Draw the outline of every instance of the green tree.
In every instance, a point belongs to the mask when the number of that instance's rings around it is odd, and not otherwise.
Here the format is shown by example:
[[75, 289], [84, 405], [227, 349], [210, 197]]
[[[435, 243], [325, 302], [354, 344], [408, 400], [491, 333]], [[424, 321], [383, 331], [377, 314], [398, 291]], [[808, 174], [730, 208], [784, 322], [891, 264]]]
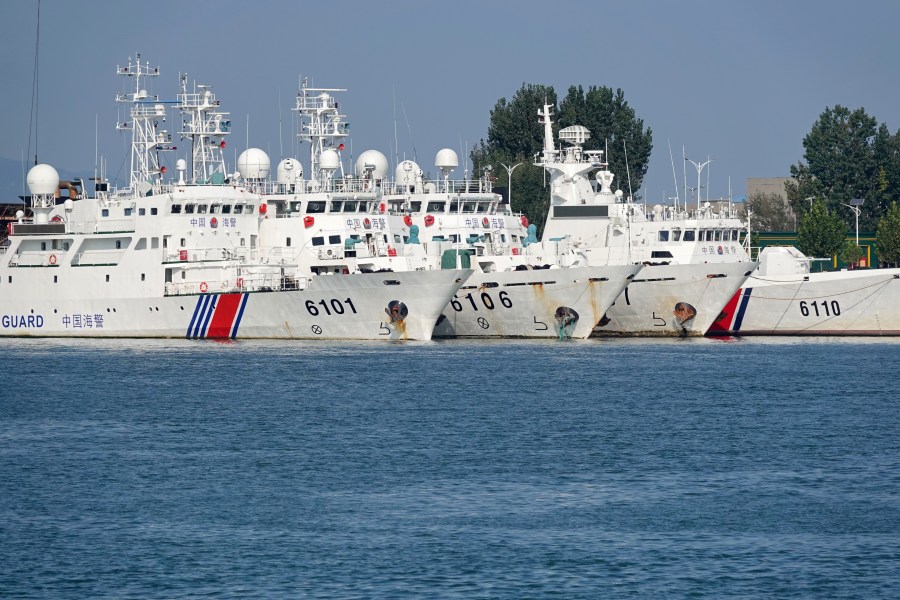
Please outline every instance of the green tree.
[[796, 226], [796, 215], [781, 195], [773, 193], [764, 193], [758, 192], [753, 194], [747, 199], [742, 217], [746, 219], [746, 209], [751, 210], [751, 226], [754, 231], [793, 231]]
[[824, 111], [803, 140], [805, 161], [791, 166], [793, 180], [786, 185], [789, 201], [795, 212], [801, 215], [809, 211], [809, 197], [824, 198], [828, 208], [839, 214], [848, 225], [855, 223], [855, 214], [844, 205], [854, 198], [866, 199], [865, 207], [860, 217], [860, 228], [872, 229], [893, 199], [900, 197], [900, 133], [892, 135], [885, 124], [878, 126], [876, 119], [868, 115], [863, 108], [853, 110], [837, 105]]
[[849, 265], [856, 265], [863, 258], [864, 254], [863, 250], [856, 244], [854, 240], [846, 240], [840, 251], [839, 257], [842, 262]]
[[892, 265], [897, 265], [900, 261], [900, 208], [895, 201], [893, 202], [887, 212], [878, 223], [876, 235], [876, 251], [880, 262]]
[[824, 201], [817, 200], [812, 203], [810, 210], [802, 216], [797, 230], [798, 248], [806, 255], [812, 257], [828, 258], [834, 256], [842, 246], [846, 237], [846, 224], [838, 215], [828, 209]]
[[546, 103], [553, 107], [553, 128], [555, 136], [561, 127], [578, 124], [586, 127], [592, 132], [585, 149], [605, 149], [609, 139], [610, 168], [617, 176], [616, 183], [627, 192], [628, 184], [623, 143], [627, 149], [632, 188], [638, 190], [647, 171], [652, 143], [652, 135], [625, 100], [622, 90], [591, 86], [586, 92], [580, 87], [572, 86], [557, 110], [557, 94], [551, 86], [524, 83], [511, 100], [500, 99], [491, 112], [487, 138], [480, 141], [470, 154], [476, 174], [490, 164], [499, 186], [507, 187], [508, 172], [502, 167], [523, 163], [512, 172], [512, 188], [515, 195], [511, 200], [512, 209], [525, 213], [541, 235], [549, 206], [549, 192], [543, 168], [533, 165], [535, 156], [543, 150], [543, 127], [536, 114]]
[[558, 120], [560, 128], [576, 125], [582, 125], [591, 131], [591, 137], [584, 146], [588, 150], [608, 150], [608, 154], [604, 157], [615, 176], [618, 187], [629, 194], [629, 177], [631, 189], [637, 192], [641, 187], [649, 165], [649, 160], [652, 149], [652, 130], [644, 128], [643, 120], [638, 118], [633, 108], [628, 105], [622, 89], [592, 86], [585, 92], [581, 86], [570, 86], [565, 97], [560, 103]]

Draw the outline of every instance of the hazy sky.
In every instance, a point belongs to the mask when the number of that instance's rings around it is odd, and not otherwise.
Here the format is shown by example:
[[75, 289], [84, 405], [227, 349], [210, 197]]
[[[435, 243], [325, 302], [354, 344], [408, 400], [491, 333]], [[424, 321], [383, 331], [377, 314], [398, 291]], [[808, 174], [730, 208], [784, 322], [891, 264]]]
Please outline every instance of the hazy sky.
[[[523, 83], [550, 84], [562, 99], [569, 84], [621, 87], [627, 100], [653, 132], [654, 149], [644, 189], [650, 202], [675, 193], [668, 146], [672, 146], [681, 187], [681, 147], [696, 161], [711, 157], [709, 196], [727, 196], [729, 176], [735, 196], [744, 196], [747, 178], [787, 176], [790, 165], [802, 159], [802, 139], [824, 109], [837, 104], [864, 109], [895, 132], [900, 126], [900, 34], [900, 1], [697, 1], [477, 1], [437, 2], [418, 0], [368, 2], [318, 1], [201, 2], [158, 0], [152, 2], [41, 0], [37, 158], [59, 168], [92, 174], [98, 147], [111, 177], [127, 178], [127, 141], [114, 128], [120, 109], [113, 100], [124, 84], [114, 69], [139, 52], [161, 71], [150, 92], [174, 101], [181, 71], [198, 83], [210, 84], [235, 123], [228, 149], [263, 148], [275, 164], [281, 156], [297, 155], [306, 165], [306, 146], [297, 153], [293, 107], [300, 76], [308, 77], [316, 86], [348, 88], [340, 104], [350, 121], [354, 156], [373, 147], [393, 159], [395, 135], [400, 159], [415, 157], [424, 170], [434, 172], [434, 154], [444, 146], [463, 153], [486, 135], [490, 111], [500, 97], [511, 98]], [[0, 156], [20, 162], [28, 147], [37, 24], [37, 0], [1, 0], [0, 74], [2, 78]], [[696, 185], [696, 172], [689, 166], [688, 185]], [[167, 129], [177, 131], [174, 113]]]

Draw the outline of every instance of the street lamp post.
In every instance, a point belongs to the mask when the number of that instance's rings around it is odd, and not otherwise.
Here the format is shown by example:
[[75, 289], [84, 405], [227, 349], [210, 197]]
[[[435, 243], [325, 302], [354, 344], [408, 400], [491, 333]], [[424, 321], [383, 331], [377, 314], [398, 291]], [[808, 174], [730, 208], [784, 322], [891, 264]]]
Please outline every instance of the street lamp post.
[[510, 167], [503, 163], [500, 164], [507, 170], [508, 176], [508, 199], [511, 208], [512, 206], [511, 202], [512, 196], [511, 192], [512, 188], [511, 179], [511, 175], [514, 169], [524, 163], [520, 162]]
[[858, 223], [861, 212], [861, 207], [864, 203], [864, 199], [859, 198], [855, 198], [850, 200], [850, 204], [841, 204], [851, 209], [855, 213], [856, 225], [856, 245], [859, 246], [859, 227]]
[[700, 199], [699, 192], [701, 185], [701, 173], [703, 169], [712, 162], [712, 159], [707, 160], [701, 164], [694, 161], [686, 157], [685, 156], [684, 160], [690, 162], [694, 166], [697, 171], [698, 179], [697, 188], [698, 192], [696, 209], [699, 210]]

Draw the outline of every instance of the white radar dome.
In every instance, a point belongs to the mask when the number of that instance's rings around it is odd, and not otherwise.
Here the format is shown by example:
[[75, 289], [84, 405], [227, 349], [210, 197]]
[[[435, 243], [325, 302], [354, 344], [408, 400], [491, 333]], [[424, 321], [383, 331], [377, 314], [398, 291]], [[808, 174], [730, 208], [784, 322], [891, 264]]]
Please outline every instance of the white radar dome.
[[265, 179], [269, 176], [270, 166], [270, 160], [267, 154], [259, 148], [250, 148], [240, 153], [237, 163], [240, 176], [246, 179]]
[[448, 171], [457, 168], [459, 164], [458, 156], [454, 150], [447, 148], [438, 151], [435, 161], [435, 166], [442, 171]]
[[58, 189], [60, 180], [58, 173], [52, 166], [45, 164], [38, 164], [31, 168], [28, 173], [26, 179], [29, 190], [32, 195], [44, 195], [55, 194]]
[[277, 182], [285, 184], [293, 183], [301, 179], [303, 175], [303, 171], [302, 166], [299, 161], [293, 158], [285, 158], [277, 165], [276, 178]]
[[332, 149], [327, 149], [320, 154], [320, 168], [333, 171], [338, 169], [340, 165], [340, 158], [337, 152]]
[[366, 175], [366, 166], [374, 167], [372, 170], [372, 178], [376, 180], [382, 180], [387, 176], [388, 170], [388, 161], [384, 154], [376, 150], [367, 150], [360, 154], [355, 164], [355, 173], [357, 177], [362, 177]]
[[421, 170], [415, 162], [410, 160], [404, 160], [395, 168], [395, 180], [397, 184], [404, 185], [414, 185], [416, 182], [416, 177]]

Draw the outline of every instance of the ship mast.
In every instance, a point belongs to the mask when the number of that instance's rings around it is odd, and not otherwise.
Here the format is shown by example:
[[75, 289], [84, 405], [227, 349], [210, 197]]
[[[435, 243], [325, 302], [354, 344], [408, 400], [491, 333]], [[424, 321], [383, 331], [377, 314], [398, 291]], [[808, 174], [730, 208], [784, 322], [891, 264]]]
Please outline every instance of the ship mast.
[[339, 112], [337, 103], [332, 93], [346, 92], [346, 89], [330, 88], [309, 88], [305, 79], [297, 96], [296, 106], [293, 110], [298, 112], [300, 126], [298, 136], [302, 142], [310, 142], [310, 178], [317, 181], [321, 177], [331, 177], [331, 168], [321, 173], [320, 159], [323, 152], [329, 149], [343, 150], [342, 140], [348, 136], [348, 124], [345, 116]]
[[165, 130], [158, 130], [158, 119], [165, 119], [165, 106], [157, 96], [151, 96], [143, 86], [148, 78], [159, 76], [159, 67], [149, 67], [149, 62], [141, 61], [141, 55], [137, 53], [135, 62], [129, 57], [127, 66], [121, 67], [117, 66], [117, 75], [133, 78], [134, 82], [133, 92], [117, 94], [116, 103], [131, 103], [130, 122], [117, 123], [117, 130], [123, 131], [132, 130], [131, 168], [129, 186], [139, 195], [147, 195], [153, 188], [158, 186], [165, 169], [159, 165], [158, 151], [173, 149], [169, 147], [171, 138]]
[[228, 117], [229, 113], [218, 110], [220, 104], [208, 85], [195, 85], [194, 91], [188, 91], [187, 74], [183, 74], [180, 83], [181, 92], [178, 96], [178, 107], [183, 116], [183, 129], [180, 133], [181, 139], [190, 139], [192, 144], [192, 166], [191, 181], [195, 183], [208, 184], [223, 184], [227, 176], [225, 168], [224, 151], [226, 144], [224, 137], [231, 133], [231, 121]]

